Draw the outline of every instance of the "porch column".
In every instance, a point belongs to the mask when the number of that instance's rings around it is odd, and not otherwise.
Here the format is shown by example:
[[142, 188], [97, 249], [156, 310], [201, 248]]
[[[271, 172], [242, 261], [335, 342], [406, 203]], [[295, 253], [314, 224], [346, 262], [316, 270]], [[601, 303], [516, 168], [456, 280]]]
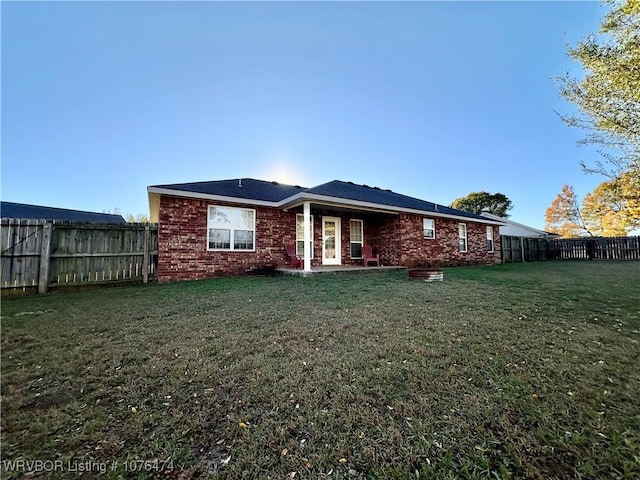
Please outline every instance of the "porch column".
[[311, 272], [311, 253], [310, 249], [311, 237], [311, 221], [310, 206], [310, 202], [307, 201], [303, 203], [303, 214], [304, 218], [303, 225], [304, 234], [303, 263], [304, 267], [303, 270], [307, 272]]

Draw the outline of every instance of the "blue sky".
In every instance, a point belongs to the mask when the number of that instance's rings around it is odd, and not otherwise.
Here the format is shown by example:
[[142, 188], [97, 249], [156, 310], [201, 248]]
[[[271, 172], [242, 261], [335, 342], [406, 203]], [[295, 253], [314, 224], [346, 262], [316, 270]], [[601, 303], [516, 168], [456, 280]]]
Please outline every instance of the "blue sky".
[[336, 178], [376, 186], [443, 204], [474, 191], [504, 192], [513, 202], [512, 219], [541, 229], [545, 210], [566, 182], [574, 185], [579, 196], [589, 192], [604, 179], [582, 173], [578, 162], [598, 159], [595, 151], [575, 146], [584, 133], [565, 126], [553, 111], [570, 112], [574, 107], [560, 99], [553, 77], [566, 71], [582, 73], [566, 56], [566, 46], [597, 30], [606, 9], [598, 2], [405, 2], [401, 3], [141, 2], [72, 2], [18, 3], [2, 1], [2, 200], [97, 211], [118, 208], [124, 213], [147, 213], [147, 185], [247, 177], [313, 186]]

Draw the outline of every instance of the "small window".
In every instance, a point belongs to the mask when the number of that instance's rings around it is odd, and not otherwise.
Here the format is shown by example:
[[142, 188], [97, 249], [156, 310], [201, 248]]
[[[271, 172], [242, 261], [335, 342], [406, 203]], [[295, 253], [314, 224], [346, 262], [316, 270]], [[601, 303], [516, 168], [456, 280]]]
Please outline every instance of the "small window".
[[423, 237], [426, 239], [434, 239], [435, 237], [435, 223], [434, 219], [424, 218], [423, 219]]
[[208, 250], [222, 250], [255, 251], [255, 210], [229, 207], [209, 206], [208, 213], [208, 237], [207, 242]]
[[462, 223], [458, 223], [459, 243], [459, 251], [465, 253], [463, 252], [467, 252], [467, 233], [466, 224]]
[[487, 248], [487, 252], [489, 253], [493, 253], [494, 251], [493, 226], [487, 226], [486, 228]]
[[[304, 255], [304, 214], [296, 214], [296, 254], [301, 257], [305, 256]], [[310, 250], [311, 254], [310, 258], [313, 259], [313, 216], [311, 216], [310, 222], [311, 226], [311, 230], [310, 235], [311, 238], [310, 243]]]
[[354, 259], [358, 259], [362, 258], [363, 234], [363, 220], [350, 220], [350, 257]]

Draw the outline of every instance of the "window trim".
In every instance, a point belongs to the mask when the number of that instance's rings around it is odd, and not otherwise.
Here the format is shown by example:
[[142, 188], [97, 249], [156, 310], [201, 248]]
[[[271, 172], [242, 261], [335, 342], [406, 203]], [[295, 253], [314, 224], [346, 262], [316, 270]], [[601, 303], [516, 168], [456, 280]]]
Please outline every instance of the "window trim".
[[[206, 247], [206, 251], [229, 252], [246, 252], [248, 253], [256, 251], [256, 237], [257, 217], [256, 210], [254, 209], [213, 204], [209, 204], [207, 207], [207, 224]], [[234, 249], [234, 236], [235, 230], [233, 223], [231, 224], [230, 233], [230, 248], [210, 248], [210, 231], [212, 227], [210, 225], [210, 213], [212, 208], [224, 208], [232, 210], [243, 210], [252, 212], [253, 216], [253, 230], [252, 228], [253, 235], [252, 237], [253, 249]], [[241, 231], [245, 229], [237, 229]]]
[[[426, 217], [423, 217], [423, 239], [430, 240], [432, 240], [436, 238], [436, 230], [435, 219]], [[425, 225], [425, 221], [430, 221], [432, 224], [431, 232], [432, 230], [432, 236], [429, 236], [425, 235], [426, 230]]]
[[[298, 213], [296, 215], [296, 225], [295, 242], [296, 254], [303, 258], [304, 254], [304, 251], [298, 253], [298, 242], [304, 242], [304, 238], [300, 239], [298, 237], [298, 219], [301, 218], [304, 223], [304, 214]], [[311, 254], [310, 259], [314, 259], [314, 219], [313, 215], [310, 215], [311, 234], [311, 238], [310, 242], [311, 242], [310, 248]]]
[[[349, 243], [349, 253], [351, 259], [363, 259], [362, 252], [360, 257], [355, 257], [350, 254], [352, 254], [351, 245], [355, 243], [359, 243], [361, 247], [361, 252], [364, 245], [364, 221], [361, 219], [350, 219], [349, 228], [349, 236], [350, 234]], [[351, 222], [360, 222], [361, 241], [353, 241], [352, 239]]]
[[[487, 248], [487, 253], [494, 253], [494, 243], [495, 245], [494, 238], [493, 227], [491, 226], [487, 226], [486, 228]], [[490, 244], [490, 249], [489, 247]]]
[[[468, 236], [467, 227], [466, 223], [458, 223], [458, 242], [459, 252], [462, 253], [467, 253], [468, 251]], [[461, 227], [464, 227], [464, 234], [462, 237], [461, 232]], [[462, 245], [460, 241], [460, 240], [464, 240], [464, 249], [462, 249]]]

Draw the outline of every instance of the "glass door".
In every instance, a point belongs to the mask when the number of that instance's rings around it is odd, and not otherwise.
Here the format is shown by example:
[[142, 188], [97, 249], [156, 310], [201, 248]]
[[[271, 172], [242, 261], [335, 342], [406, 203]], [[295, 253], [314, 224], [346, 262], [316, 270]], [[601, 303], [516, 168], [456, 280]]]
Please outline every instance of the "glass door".
[[341, 258], [340, 254], [341, 250], [341, 228], [340, 218], [334, 217], [323, 217], [322, 222], [323, 245], [322, 252], [323, 255], [322, 260], [323, 265], [341, 265]]

